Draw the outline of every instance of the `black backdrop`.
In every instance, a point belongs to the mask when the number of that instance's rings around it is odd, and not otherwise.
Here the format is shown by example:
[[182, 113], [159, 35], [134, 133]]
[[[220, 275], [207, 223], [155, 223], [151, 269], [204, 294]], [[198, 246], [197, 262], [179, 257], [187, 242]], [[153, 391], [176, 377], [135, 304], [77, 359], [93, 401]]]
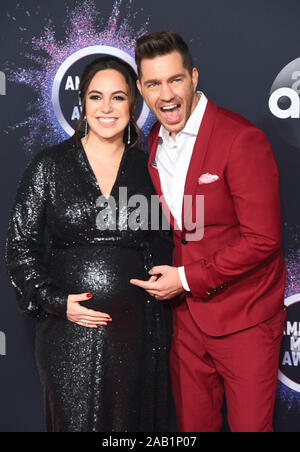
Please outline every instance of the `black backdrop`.
[[[13, 202], [17, 183], [27, 163], [35, 152], [43, 145], [55, 143], [67, 136], [54, 116], [51, 101], [51, 79], [47, 80], [44, 73], [54, 62], [62, 52], [65, 59], [79, 48], [67, 41], [71, 30], [69, 23], [92, 41], [91, 25], [95, 18], [98, 25], [97, 45], [110, 43], [132, 54], [132, 41], [143, 29], [148, 32], [171, 29], [180, 33], [190, 46], [200, 77], [199, 86], [213, 102], [243, 115], [264, 131], [270, 140], [279, 168], [282, 205], [283, 247], [288, 269], [286, 296], [288, 306], [288, 324], [282, 347], [277, 399], [274, 418], [276, 431], [300, 431], [300, 304], [299, 231], [299, 185], [300, 151], [295, 139], [300, 123], [299, 118], [277, 119], [268, 107], [272, 84], [282, 69], [300, 56], [299, 0], [189, 0], [184, 2], [177, 0], [116, 0], [100, 0], [80, 2], [54, 0], [37, 2], [29, 1], [2, 0], [0, 7], [0, 69], [3, 73], [0, 79], [1, 142], [1, 214], [0, 218], [1, 244], [0, 363], [0, 431], [44, 431], [44, 423], [40, 387], [33, 356], [34, 322], [19, 315], [12, 289], [9, 283], [4, 264], [3, 251], [9, 213]], [[281, 87], [297, 89], [295, 82], [300, 76], [300, 63], [296, 61], [293, 73], [286, 70]], [[100, 34], [104, 30], [114, 29], [114, 37]], [[285, 98], [278, 105], [286, 109], [290, 102]], [[150, 116], [144, 128], [145, 134], [151, 122]], [[2, 83], [5, 74], [6, 86]]]

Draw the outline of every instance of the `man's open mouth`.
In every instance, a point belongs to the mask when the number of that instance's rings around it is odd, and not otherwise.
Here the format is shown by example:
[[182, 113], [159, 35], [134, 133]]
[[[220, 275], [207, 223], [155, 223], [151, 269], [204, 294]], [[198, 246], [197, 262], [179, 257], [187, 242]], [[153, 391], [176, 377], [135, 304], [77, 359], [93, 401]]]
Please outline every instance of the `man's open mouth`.
[[160, 110], [165, 120], [168, 124], [173, 124], [179, 122], [181, 118], [181, 104], [172, 104], [168, 105], [165, 105], [160, 108]]

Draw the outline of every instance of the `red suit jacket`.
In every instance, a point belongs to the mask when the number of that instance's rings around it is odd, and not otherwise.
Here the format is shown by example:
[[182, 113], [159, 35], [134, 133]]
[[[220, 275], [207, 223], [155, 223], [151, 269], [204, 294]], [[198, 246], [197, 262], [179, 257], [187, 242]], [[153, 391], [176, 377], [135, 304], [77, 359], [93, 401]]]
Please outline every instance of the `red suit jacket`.
[[[208, 101], [207, 107], [197, 136], [186, 179], [184, 195], [191, 195], [193, 200], [192, 207], [193, 219], [196, 219], [196, 195], [204, 195], [204, 235], [201, 240], [186, 240], [191, 231], [186, 230], [183, 223], [183, 231], [174, 229], [174, 245], [173, 266], [184, 266], [190, 292], [185, 292], [187, 302], [191, 313], [198, 326], [206, 333], [213, 336], [222, 336], [246, 329], [272, 317], [284, 307], [285, 267], [281, 249], [281, 227], [280, 202], [278, 184], [278, 171], [271, 148], [263, 132], [258, 129], [245, 119]], [[159, 174], [154, 162], [157, 147], [160, 124], [156, 123], [150, 133], [148, 143], [150, 151], [148, 167], [157, 195], [162, 196]], [[199, 184], [199, 177], [206, 173], [219, 176], [218, 180], [205, 184]], [[174, 218], [165, 205], [163, 207], [174, 228]], [[200, 221], [196, 228], [203, 227]]]

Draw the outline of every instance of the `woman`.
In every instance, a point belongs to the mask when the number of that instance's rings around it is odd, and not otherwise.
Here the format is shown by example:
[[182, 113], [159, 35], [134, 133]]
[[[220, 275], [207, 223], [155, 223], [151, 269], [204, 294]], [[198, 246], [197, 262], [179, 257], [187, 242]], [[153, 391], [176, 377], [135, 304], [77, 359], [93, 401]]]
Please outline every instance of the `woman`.
[[[36, 359], [44, 393], [47, 432], [102, 431], [166, 431], [168, 380], [167, 362], [169, 345], [169, 312], [166, 305], [146, 296], [145, 292], [129, 283], [131, 277], [147, 278], [147, 271], [152, 267], [151, 236], [146, 215], [136, 215], [135, 208], [119, 203], [121, 194], [125, 189], [129, 200], [132, 195], [141, 195], [149, 201], [154, 192], [147, 171], [147, 155], [136, 147], [137, 130], [133, 115], [137, 99], [135, 74], [127, 64], [113, 57], [103, 57], [88, 65], [81, 78], [80, 90], [82, 113], [74, 138], [37, 154], [27, 168], [19, 187], [9, 226], [6, 251], [8, 271], [22, 311], [36, 318]], [[85, 136], [80, 139], [79, 128], [85, 117]], [[48, 235], [48, 243], [43, 242], [45, 228]], [[44, 253], [47, 247], [47, 256], [44, 264]], [[136, 227], [128, 227], [128, 220]]]

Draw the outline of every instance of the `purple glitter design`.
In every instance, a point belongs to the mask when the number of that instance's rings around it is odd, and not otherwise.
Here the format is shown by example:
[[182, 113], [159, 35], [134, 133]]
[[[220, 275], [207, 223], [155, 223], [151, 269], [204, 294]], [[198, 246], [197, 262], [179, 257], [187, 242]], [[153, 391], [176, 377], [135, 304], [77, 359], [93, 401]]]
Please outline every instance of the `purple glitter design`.
[[[287, 275], [287, 279], [285, 291], [285, 298], [300, 293], [300, 250], [299, 243], [300, 245], [299, 227], [295, 226], [292, 228], [285, 224], [285, 228], [293, 244], [293, 248], [289, 252], [287, 258], [285, 259]], [[300, 393], [296, 392], [285, 385], [282, 382], [278, 381], [277, 392], [277, 398], [280, 408], [279, 410], [281, 421], [285, 422], [290, 415], [294, 417], [300, 414]]]
[[[136, 31], [132, 26], [136, 21], [139, 11], [132, 11], [132, 1], [125, 6], [126, 10], [124, 17], [120, 18], [121, 6], [124, 0], [115, 0], [110, 18], [105, 23], [93, 0], [77, 1], [72, 7], [66, 6], [66, 18], [65, 39], [61, 41], [56, 40], [55, 26], [49, 18], [41, 36], [32, 38], [31, 43], [21, 42], [25, 47], [30, 46], [30, 51], [24, 51], [23, 55], [27, 62], [31, 62], [33, 67], [13, 69], [11, 63], [7, 62], [8, 76], [9, 81], [27, 86], [33, 90], [35, 99], [28, 104], [27, 108], [30, 114], [24, 121], [9, 127], [6, 133], [21, 127], [28, 129], [28, 135], [21, 139], [26, 151], [31, 151], [37, 147], [44, 147], [52, 145], [69, 137], [59, 123], [55, 115], [51, 99], [51, 92], [54, 79], [58, 69], [67, 58], [77, 51], [86, 47], [97, 45], [105, 45], [119, 48], [133, 57], [136, 38], [146, 33], [149, 23], [149, 19]], [[143, 127], [144, 135], [148, 134], [154, 122], [154, 116], [150, 113]], [[15, 20], [11, 14], [7, 12], [7, 17]], [[30, 12], [26, 10], [26, 15], [30, 18]], [[21, 5], [17, 4], [17, 8]]]
[[291, 252], [286, 260], [287, 277], [287, 281], [285, 293], [286, 298], [290, 296], [295, 294], [300, 293], [300, 248], [297, 249]]
[[280, 418], [281, 422], [288, 419], [290, 415], [295, 418], [300, 415], [300, 393], [293, 390], [284, 385], [282, 382], [278, 381], [277, 392], [277, 399], [280, 405]]
[[289, 237], [290, 243], [287, 256], [285, 260], [287, 273], [287, 279], [285, 293], [285, 298], [295, 294], [300, 293], [300, 235], [299, 233], [300, 227], [296, 225], [292, 227], [285, 223], [284, 226], [285, 232]]

